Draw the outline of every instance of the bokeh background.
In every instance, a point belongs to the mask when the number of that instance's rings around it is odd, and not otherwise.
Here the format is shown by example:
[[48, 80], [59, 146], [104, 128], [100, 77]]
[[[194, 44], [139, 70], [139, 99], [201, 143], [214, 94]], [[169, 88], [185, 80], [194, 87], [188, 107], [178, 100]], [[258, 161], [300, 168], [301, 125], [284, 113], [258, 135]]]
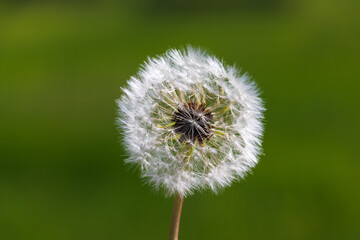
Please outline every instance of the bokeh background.
[[140, 179], [137, 171], [124, 165], [124, 154], [115, 125], [116, 109], [115, 99], [120, 96], [120, 89], [148, 56], [160, 54], [170, 47], [181, 48], [189, 44], [202, 47], [230, 64], [235, 64], [252, 75], [262, 90], [267, 109], [264, 142], [264, 155], [251, 176], [216, 195], [206, 191], [187, 198], [184, 203], [180, 234], [182, 239], [360, 239], [360, 139], [360, 94], [360, 2], [356, 0], [207, 0], [193, 1], [189, 0], [67, 1], [0, 1], [0, 240], [127, 239], [167, 239], [173, 200], [155, 192]]

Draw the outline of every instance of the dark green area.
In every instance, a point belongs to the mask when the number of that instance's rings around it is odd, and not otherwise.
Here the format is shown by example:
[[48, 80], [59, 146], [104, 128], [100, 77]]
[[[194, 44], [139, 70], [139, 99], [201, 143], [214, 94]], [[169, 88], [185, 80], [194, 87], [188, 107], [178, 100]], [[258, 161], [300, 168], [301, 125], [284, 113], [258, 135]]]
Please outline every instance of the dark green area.
[[355, 0], [306, 0], [206, 1], [190, 1], [136, 0], [121, 3], [88, 1], [54, 1], [46, 4], [41, 1], [2, 1], [0, 7], [0, 240], [127, 239], [167, 239], [172, 201], [155, 192], [140, 179], [137, 171], [124, 165], [124, 154], [115, 125], [116, 109], [115, 100], [120, 94], [120, 88], [147, 57], [162, 53], [170, 47], [201, 46], [230, 64], [236, 64], [253, 75], [262, 90], [267, 107], [263, 157], [251, 176], [216, 195], [209, 192], [198, 193], [185, 199], [180, 234], [180, 239], [315, 239], [360, 239], [360, 140], [360, 95], [360, 3]]

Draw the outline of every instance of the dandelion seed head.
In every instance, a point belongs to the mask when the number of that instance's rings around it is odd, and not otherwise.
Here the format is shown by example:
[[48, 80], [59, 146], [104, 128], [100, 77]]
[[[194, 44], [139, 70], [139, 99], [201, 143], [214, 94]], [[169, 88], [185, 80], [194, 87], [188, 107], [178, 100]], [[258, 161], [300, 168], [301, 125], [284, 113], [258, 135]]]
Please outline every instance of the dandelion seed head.
[[264, 108], [257, 89], [248, 75], [241, 75], [234, 67], [224, 66], [222, 62], [204, 52], [189, 47], [185, 51], [169, 50], [164, 55], [153, 58], [149, 58], [137, 75], [129, 80], [121, 98], [117, 100], [119, 112], [118, 123], [123, 132], [125, 145], [130, 155], [126, 162], [135, 164], [140, 167], [142, 176], [151, 184], [157, 188], [163, 188], [168, 195], [178, 193], [185, 196], [194, 192], [194, 190], [209, 188], [215, 192], [220, 188], [230, 185], [234, 180], [245, 177], [248, 172], [256, 165], [261, 149], [261, 140], [263, 129], [262, 121]]

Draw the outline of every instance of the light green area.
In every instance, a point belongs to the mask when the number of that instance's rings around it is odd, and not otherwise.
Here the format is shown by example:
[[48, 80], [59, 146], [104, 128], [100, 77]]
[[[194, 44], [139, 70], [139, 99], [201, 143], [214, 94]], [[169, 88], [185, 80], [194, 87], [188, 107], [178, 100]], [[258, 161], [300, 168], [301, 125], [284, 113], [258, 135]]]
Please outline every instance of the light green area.
[[151, 0], [137, 0], [115, 4], [110, 1], [73, 3], [60, 1], [46, 4], [39, 2], [0, 2], [0, 240], [127, 239], [167, 239], [173, 200], [156, 193], [139, 178], [137, 170], [125, 166], [123, 162], [124, 155], [115, 126], [116, 108], [115, 100], [120, 94], [120, 88], [147, 57], [162, 53], [170, 47], [201, 46], [230, 64], [236, 64], [252, 74], [262, 90], [267, 109], [263, 156], [253, 175], [216, 195], [209, 192], [198, 193], [185, 199], [180, 234], [181, 239], [307, 239], [360, 239], [360, 173], [360, 116], [359, 112], [360, 68], [360, 1], [311, 0], [277, 0], [237, 1], [227, 0], [220, 4], [213, 1], [175, 1]]

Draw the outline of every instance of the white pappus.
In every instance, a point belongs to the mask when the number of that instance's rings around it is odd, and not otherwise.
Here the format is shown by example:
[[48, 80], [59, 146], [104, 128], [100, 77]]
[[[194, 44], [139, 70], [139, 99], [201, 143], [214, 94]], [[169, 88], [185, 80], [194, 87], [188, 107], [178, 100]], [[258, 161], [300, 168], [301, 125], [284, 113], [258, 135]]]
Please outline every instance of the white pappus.
[[122, 131], [125, 146], [130, 156], [125, 161], [140, 166], [141, 174], [149, 183], [157, 188], [163, 188], [168, 195], [179, 194], [184, 197], [197, 189], [209, 188], [216, 192], [220, 188], [230, 185], [232, 181], [243, 177], [258, 163], [258, 157], [261, 152], [261, 141], [263, 130], [262, 122], [264, 107], [256, 87], [248, 75], [241, 75], [234, 67], [224, 66], [222, 62], [200, 50], [189, 47], [185, 50], [168, 50], [164, 55], [151, 58], [143, 65], [137, 76], [131, 77], [123, 91], [122, 97], [117, 100], [119, 115], [117, 122]]

